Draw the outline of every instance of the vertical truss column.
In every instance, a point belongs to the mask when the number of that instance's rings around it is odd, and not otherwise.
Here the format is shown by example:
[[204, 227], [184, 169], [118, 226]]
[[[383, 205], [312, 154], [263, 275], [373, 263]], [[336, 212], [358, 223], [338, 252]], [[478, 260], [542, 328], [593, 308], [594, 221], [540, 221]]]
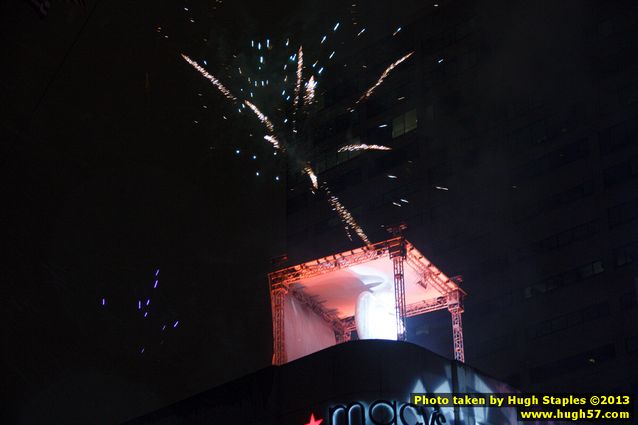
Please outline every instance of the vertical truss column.
[[462, 295], [459, 290], [455, 290], [447, 294], [448, 311], [450, 311], [452, 320], [454, 355], [454, 359], [464, 364], [464, 345], [463, 340], [462, 317], [464, 310], [462, 302]]
[[397, 340], [402, 341], [406, 341], [406, 325], [405, 321], [406, 315], [405, 290], [404, 271], [404, 261], [406, 254], [405, 245], [405, 241], [401, 238], [396, 246], [390, 247], [390, 256], [393, 262], [395, 297], [395, 302], [397, 322]]
[[351, 332], [345, 329], [343, 331], [339, 331], [335, 333], [336, 335], [336, 339], [337, 343], [342, 343], [350, 341], [351, 337]]
[[284, 285], [279, 285], [273, 289], [271, 286], [271, 302], [273, 326], [273, 359], [272, 363], [275, 365], [281, 365], [286, 363], [285, 339], [284, 326], [284, 303], [288, 290]]

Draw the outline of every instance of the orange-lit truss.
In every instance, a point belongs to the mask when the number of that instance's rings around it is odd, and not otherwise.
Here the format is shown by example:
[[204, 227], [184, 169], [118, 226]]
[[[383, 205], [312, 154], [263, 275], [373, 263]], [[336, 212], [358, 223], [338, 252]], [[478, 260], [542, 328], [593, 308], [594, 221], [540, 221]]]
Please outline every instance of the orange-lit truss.
[[[405, 340], [405, 318], [448, 308], [452, 317], [454, 352], [454, 359], [464, 363], [464, 353], [461, 315], [463, 311], [463, 298], [467, 295], [457, 284], [443, 273], [426, 258], [409, 242], [404, 238], [399, 236], [378, 243], [311, 261], [269, 273], [269, 279], [273, 320], [273, 364], [280, 365], [287, 362], [284, 329], [284, 299], [289, 294], [308, 307], [333, 328], [338, 342], [349, 341], [351, 332], [356, 329], [354, 315], [351, 310], [337, 308], [316, 294], [311, 294], [307, 287], [302, 284], [332, 273], [336, 273], [357, 265], [370, 264], [375, 262], [389, 268], [391, 263], [394, 283], [397, 317], [397, 340]], [[412, 278], [408, 285], [412, 288], [409, 295], [410, 302], [406, 304], [406, 273]]]

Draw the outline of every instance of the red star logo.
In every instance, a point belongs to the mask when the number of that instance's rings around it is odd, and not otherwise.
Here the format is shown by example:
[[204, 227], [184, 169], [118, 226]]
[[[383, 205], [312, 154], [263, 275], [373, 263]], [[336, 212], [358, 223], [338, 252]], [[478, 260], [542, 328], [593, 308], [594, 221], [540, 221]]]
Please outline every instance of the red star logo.
[[323, 421], [323, 419], [320, 419], [316, 420], [313, 413], [311, 413], [310, 421], [306, 424], [304, 425], [320, 425]]

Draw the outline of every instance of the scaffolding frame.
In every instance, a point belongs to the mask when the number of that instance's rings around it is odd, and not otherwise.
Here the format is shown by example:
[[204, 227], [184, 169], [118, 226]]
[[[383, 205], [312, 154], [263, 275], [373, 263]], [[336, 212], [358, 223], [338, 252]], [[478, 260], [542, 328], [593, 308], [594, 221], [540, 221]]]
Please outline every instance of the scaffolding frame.
[[[402, 235], [393, 238], [367, 246], [311, 261], [272, 272], [268, 276], [270, 288], [273, 330], [273, 365], [281, 365], [287, 363], [284, 328], [284, 301], [286, 296], [290, 295], [309, 308], [320, 317], [334, 330], [337, 343], [350, 341], [352, 331], [356, 329], [355, 317], [339, 318], [335, 311], [326, 309], [321, 301], [306, 294], [293, 284], [300, 281], [388, 256], [393, 261], [393, 270], [397, 324], [397, 340], [402, 341], [406, 340], [406, 318], [445, 309], [450, 312], [452, 321], [454, 359], [464, 363], [463, 330], [461, 316], [464, 311], [463, 300], [467, 294], [451, 279], [446, 276], [428, 260], [409, 242]], [[405, 296], [405, 278], [404, 269], [406, 265], [414, 270], [421, 278], [417, 283], [426, 289], [431, 286], [440, 296], [406, 305]]]

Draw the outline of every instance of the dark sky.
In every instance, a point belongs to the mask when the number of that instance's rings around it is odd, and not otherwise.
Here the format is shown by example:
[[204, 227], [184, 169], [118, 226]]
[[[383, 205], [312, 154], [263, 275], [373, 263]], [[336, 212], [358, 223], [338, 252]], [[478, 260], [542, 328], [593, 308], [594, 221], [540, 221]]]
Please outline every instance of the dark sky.
[[[3, 64], [1, 90], [3, 194], [3, 243], [7, 260], [1, 271], [2, 327], [2, 424], [115, 424], [263, 366], [270, 363], [270, 318], [266, 276], [271, 257], [283, 252], [283, 182], [275, 183], [274, 176], [283, 173], [281, 164], [269, 161], [256, 165], [247, 156], [233, 157], [234, 147], [251, 145], [244, 134], [218, 118], [222, 106], [205, 82], [178, 58], [179, 51], [194, 53], [208, 49], [201, 39], [241, 21], [243, 26], [252, 22], [244, 8], [234, 7], [223, 14], [205, 13], [203, 1], [188, 4], [200, 25], [190, 27], [182, 14], [185, 2], [88, 2], [86, 8], [54, 0], [48, 17], [40, 19], [26, 1], [2, 3]], [[151, 299], [146, 319], [137, 308], [137, 301]], [[278, 15], [273, 4], [256, 11], [261, 16]], [[161, 25], [170, 36], [164, 40], [155, 30]], [[155, 269], [159, 268], [159, 286], [153, 290]], [[260, 156], [268, 151], [255, 146], [254, 153]], [[254, 176], [256, 166], [261, 170], [261, 180]]]

